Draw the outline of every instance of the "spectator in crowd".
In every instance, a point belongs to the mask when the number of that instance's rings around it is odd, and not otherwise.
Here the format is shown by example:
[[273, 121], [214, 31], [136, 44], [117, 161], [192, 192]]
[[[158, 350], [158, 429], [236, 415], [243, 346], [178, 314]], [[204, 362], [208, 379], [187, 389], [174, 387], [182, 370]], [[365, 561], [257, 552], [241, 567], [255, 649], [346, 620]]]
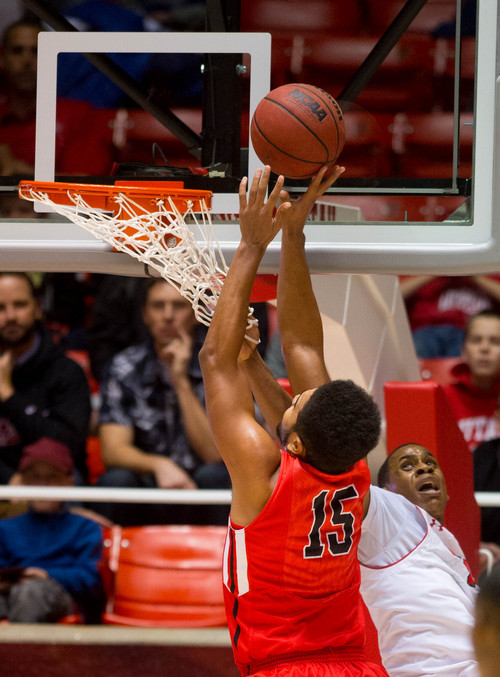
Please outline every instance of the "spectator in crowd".
[[423, 275], [400, 278], [400, 288], [405, 301], [417, 356], [423, 358], [456, 357], [460, 356], [468, 320], [474, 315], [484, 310], [493, 310], [500, 313], [500, 275], [479, 275], [468, 277], [461, 276], [453, 277]]
[[[147, 283], [143, 304], [143, 320], [150, 333], [147, 341], [124, 350], [112, 359], [101, 383], [100, 437], [103, 459], [108, 471], [98, 479], [98, 486], [143, 488], [152, 487], [182, 489], [209, 488], [229, 488], [229, 477], [213, 441], [204, 409], [204, 390], [198, 360], [198, 354], [205, 332], [195, 319], [191, 304], [171, 285], [158, 277]], [[186, 506], [128, 505], [111, 503], [100, 505], [96, 510], [114, 522], [124, 525], [196, 521], [195, 510]], [[210, 510], [205, 507], [203, 511], [208, 520]], [[227, 521], [227, 509], [224, 509], [223, 522]]]
[[[473, 455], [474, 479], [474, 490], [478, 492], [500, 492], [500, 401], [497, 399], [497, 407], [494, 413], [494, 417], [496, 424], [496, 434], [494, 438], [479, 444], [476, 448]], [[481, 537], [483, 541], [495, 543], [500, 547], [500, 507], [481, 507]]]
[[[33, 175], [35, 160], [36, 95], [37, 75], [37, 42], [42, 26], [36, 19], [22, 19], [7, 27], [1, 39], [0, 66], [0, 175]], [[112, 140], [108, 120], [95, 108], [86, 102], [60, 98], [57, 103], [55, 170], [57, 174], [108, 175], [112, 168]]]
[[[55, 622], [64, 616], [79, 612], [90, 622], [97, 622], [102, 609], [103, 593], [98, 567], [101, 556], [102, 530], [94, 521], [68, 511], [60, 501], [36, 499], [28, 502], [29, 509], [25, 514], [0, 520], [0, 616], [12, 622], [27, 623]], [[35, 486], [72, 486], [74, 467], [72, 456], [66, 445], [50, 438], [42, 438], [24, 448], [18, 470], [23, 484]]]
[[[105, 366], [115, 354], [132, 345], [144, 342], [150, 337], [150, 333], [143, 320], [142, 306], [145, 286], [149, 284], [148, 279], [109, 274], [104, 276], [96, 283], [96, 292], [92, 307], [90, 322], [87, 330], [88, 350], [93, 376], [98, 382], [102, 379]], [[262, 338], [258, 349], [262, 353], [267, 345], [267, 333], [268, 323], [266, 302], [253, 303], [254, 315], [258, 320]], [[203, 332], [201, 326], [196, 332]]]
[[23, 447], [43, 437], [49, 437], [60, 441], [70, 448], [77, 471], [77, 483], [86, 482], [85, 446], [90, 414], [90, 402], [89, 387], [83, 370], [72, 360], [65, 356], [61, 348], [54, 344], [51, 334], [41, 322], [41, 312], [30, 277], [23, 273], [5, 273], [0, 273], [0, 483], [8, 483], [17, 470]]
[[472, 452], [480, 443], [496, 436], [495, 412], [500, 391], [500, 315], [493, 311], [485, 310], [473, 316], [468, 322], [462, 349], [463, 362], [455, 366], [452, 371], [453, 382], [444, 386], [444, 390], [458, 424]]
[[480, 677], [497, 677], [500, 663], [500, 567], [496, 566], [482, 584], [477, 598], [475, 626], [473, 632], [473, 640], [477, 659], [479, 666]]

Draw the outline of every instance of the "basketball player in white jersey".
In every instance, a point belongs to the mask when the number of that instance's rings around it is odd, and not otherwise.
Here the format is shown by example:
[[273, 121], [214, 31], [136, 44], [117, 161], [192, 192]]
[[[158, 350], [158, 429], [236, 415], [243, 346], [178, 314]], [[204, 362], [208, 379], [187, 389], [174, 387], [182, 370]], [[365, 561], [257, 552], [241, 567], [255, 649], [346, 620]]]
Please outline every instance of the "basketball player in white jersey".
[[362, 576], [361, 591], [378, 632], [379, 646], [384, 666], [392, 677], [416, 677], [435, 675], [454, 677], [470, 677], [479, 675], [471, 639], [477, 589], [458, 542], [442, 524], [448, 498], [444, 476], [435, 457], [423, 445], [405, 444], [393, 451], [379, 470], [378, 487], [371, 487], [358, 553]]
[[[391, 677], [426, 677], [446, 675], [450, 677], [477, 677], [478, 673], [470, 639], [476, 590], [458, 542], [441, 524], [447, 496], [444, 479], [435, 458], [425, 449], [426, 482], [420, 484], [421, 469], [416, 460], [415, 472], [407, 472], [407, 465], [400, 470], [406, 482], [407, 496], [439, 516], [433, 517], [397, 494], [405, 485], [404, 481], [388, 486], [389, 492], [372, 486], [365, 502], [366, 519], [361, 532], [367, 535], [360, 557], [364, 581], [365, 600], [379, 632], [379, 646], [383, 663]], [[298, 223], [299, 212], [290, 211], [290, 216], [282, 215], [282, 241], [280, 271], [278, 281], [278, 323], [286, 369], [295, 395], [331, 380], [324, 362], [322, 322], [314, 296], [305, 253], [304, 222]], [[256, 351], [245, 353], [240, 365], [246, 375], [260, 409], [270, 427], [274, 428], [281, 419], [285, 403], [274, 378]], [[389, 463], [400, 457], [399, 452]]]

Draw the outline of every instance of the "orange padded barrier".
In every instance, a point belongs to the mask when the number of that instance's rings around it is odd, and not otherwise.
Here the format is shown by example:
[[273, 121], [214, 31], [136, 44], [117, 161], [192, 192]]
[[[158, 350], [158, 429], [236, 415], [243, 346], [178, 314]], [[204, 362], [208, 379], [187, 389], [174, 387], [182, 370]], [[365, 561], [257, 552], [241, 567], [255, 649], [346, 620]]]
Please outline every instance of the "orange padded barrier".
[[424, 382], [386, 382], [385, 387], [385, 403], [387, 427], [387, 447], [389, 451], [402, 444], [409, 442], [418, 443], [428, 448], [437, 458], [446, 478], [449, 499], [445, 515], [445, 526], [458, 538], [473, 572], [477, 576], [479, 562], [478, 555], [480, 536], [480, 512], [474, 497], [472, 455], [456, 423], [452, 411], [441, 386], [432, 381]]
[[222, 557], [226, 528], [214, 526], [169, 526], [115, 527], [108, 530], [104, 539], [103, 576], [107, 590], [108, 602], [102, 623], [148, 627], [203, 627], [222, 626], [226, 624], [222, 586]]

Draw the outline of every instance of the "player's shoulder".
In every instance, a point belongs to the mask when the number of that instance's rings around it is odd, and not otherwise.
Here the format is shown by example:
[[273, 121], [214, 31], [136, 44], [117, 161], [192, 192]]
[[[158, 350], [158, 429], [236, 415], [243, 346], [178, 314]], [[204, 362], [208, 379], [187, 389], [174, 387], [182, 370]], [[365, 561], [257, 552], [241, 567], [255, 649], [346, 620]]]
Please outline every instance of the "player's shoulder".
[[374, 485], [370, 485], [370, 507], [385, 509], [404, 512], [415, 512], [416, 506], [403, 496], [389, 490]]

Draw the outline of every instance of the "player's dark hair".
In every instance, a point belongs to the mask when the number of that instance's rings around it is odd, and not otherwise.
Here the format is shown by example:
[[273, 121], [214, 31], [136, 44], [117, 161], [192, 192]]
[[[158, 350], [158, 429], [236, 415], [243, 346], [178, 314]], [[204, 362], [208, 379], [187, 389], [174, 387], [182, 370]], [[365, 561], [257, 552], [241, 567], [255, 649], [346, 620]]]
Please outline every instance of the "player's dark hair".
[[339, 474], [364, 457], [376, 446], [380, 436], [381, 420], [379, 409], [370, 394], [351, 380], [334, 380], [318, 388], [313, 394], [298, 415], [294, 428], [305, 448], [305, 461], [319, 470], [328, 474]]
[[466, 341], [470, 333], [471, 328], [474, 321], [479, 318], [491, 318], [495, 319], [500, 320], [500, 313], [494, 310], [489, 309], [485, 309], [475, 314], [468, 319], [465, 329], [464, 342]]

